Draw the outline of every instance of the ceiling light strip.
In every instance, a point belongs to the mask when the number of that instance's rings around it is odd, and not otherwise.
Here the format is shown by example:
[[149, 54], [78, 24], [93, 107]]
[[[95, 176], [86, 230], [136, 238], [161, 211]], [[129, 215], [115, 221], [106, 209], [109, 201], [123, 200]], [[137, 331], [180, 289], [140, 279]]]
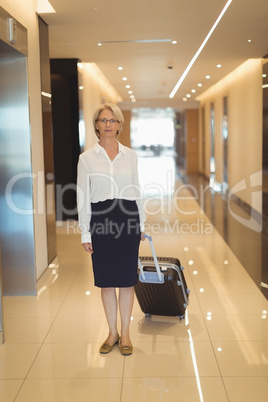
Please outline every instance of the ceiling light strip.
[[226, 4], [217, 19], [207, 35], [200, 47], [192, 59], [189, 64], [180, 78], [172, 91], [169, 96], [169, 98], [173, 98], [179, 88], [190, 70], [194, 63], [205, 46], [210, 37], [230, 5], [232, 1], [233, 0], [228, 0]]
[[99, 44], [103, 44], [120, 43], [149, 43], [170, 42], [173, 40], [171, 39], [146, 39], [144, 40], [124, 40], [106, 41], [100, 41]]

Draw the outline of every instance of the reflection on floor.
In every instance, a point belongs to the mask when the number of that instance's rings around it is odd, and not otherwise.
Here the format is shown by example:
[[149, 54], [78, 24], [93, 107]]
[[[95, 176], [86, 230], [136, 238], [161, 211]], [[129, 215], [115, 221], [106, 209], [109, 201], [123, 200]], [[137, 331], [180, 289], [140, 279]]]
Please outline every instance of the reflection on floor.
[[198, 202], [201, 203], [205, 213], [209, 218], [217, 230], [232, 250], [249, 274], [264, 295], [268, 298], [268, 239], [267, 230], [268, 226], [264, 217], [261, 222], [258, 216], [255, 220], [253, 215], [235, 202], [224, 193], [214, 191], [209, 185], [209, 181], [201, 175], [193, 175], [183, 175], [183, 182], [188, 185], [198, 194]]
[[[6, 343], [0, 347], [0, 400], [6, 402], [82, 402], [86, 401], [99, 402], [176, 402], [180, 400], [192, 402], [262, 402], [267, 401], [268, 389], [268, 302], [241, 262], [213, 225], [189, 189], [174, 175], [161, 164], [150, 165], [149, 158], [142, 168], [158, 177], [168, 176], [178, 197], [152, 195], [152, 185], [148, 190], [145, 201], [147, 216], [147, 231], [152, 235], [157, 255], [178, 257], [184, 266], [187, 283], [191, 291], [190, 302], [185, 320], [167, 317], [157, 317], [145, 318], [136, 300], [134, 306], [131, 327], [131, 337], [134, 348], [133, 356], [123, 357], [116, 346], [107, 356], [99, 354], [99, 347], [107, 334], [107, 326], [100, 299], [100, 290], [94, 287], [90, 257], [83, 252], [76, 223], [70, 221], [58, 229], [58, 256], [39, 281], [37, 297], [4, 297], [4, 319]], [[141, 255], [150, 255], [149, 242], [141, 242]], [[242, 250], [251, 247], [239, 233], [237, 240]], [[215, 219], [220, 220], [216, 207]]]
[[[193, 174], [178, 173], [173, 156], [162, 156], [152, 158], [140, 157], [140, 170], [141, 184], [146, 197], [163, 198], [173, 196], [178, 206], [181, 198], [183, 189], [187, 189], [189, 192], [188, 196], [194, 198], [220, 234], [242, 264], [261, 291], [268, 299], [268, 224], [265, 218], [260, 222], [240, 205], [231, 198], [229, 199], [226, 193], [213, 190], [208, 179], [201, 175]], [[174, 194], [175, 182], [177, 175], [184, 182], [178, 185]], [[247, 226], [250, 220], [253, 229]], [[263, 230], [260, 229], [263, 224]]]

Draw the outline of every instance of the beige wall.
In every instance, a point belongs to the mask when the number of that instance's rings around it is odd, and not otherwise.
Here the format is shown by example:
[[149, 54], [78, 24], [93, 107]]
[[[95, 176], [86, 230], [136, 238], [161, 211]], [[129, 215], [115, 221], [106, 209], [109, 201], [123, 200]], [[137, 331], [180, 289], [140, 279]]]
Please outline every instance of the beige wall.
[[[214, 101], [215, 115], [215, 147], [216, 169], [216, 181], [221, 183], [223, 176], [223, 151], [222, 132], [223, 96], [228, 96], [229, 139], [228, 154], [228, 163], [229, 189], [242, 180], [246, 179], [246, 189], [235, 194], [241, 199], [249, 205], [251, 205], [251, 199], [250, 176], [255, 173], [261, 171], [262, 167], [262, 59], [250, 59], [218, 83], [198, 97], [200, 104], [200, 116], [202, 116], [201, 110], [203, 106], [205, 110], [205, 120], [204, 124], [205, 136], [205, 144], [202, 144], [202, 121], [200, 121], [199, 131], [200, 133], [199, 143], [205, 147], [205, 169], [204, 174], [209, 177], [210, 143], [210, 105]], [[202, 171], [202, 146], [200, 146], [199, 155], [199, 170]]]
[[34, 207], [37, 211], [34, 217], [35, 243], [36, 245], [36, 270], [38, 278], [47, 267], [47, 246], [46, 223], [46, 218], [44, 208], [44, 181], [42, 180], [44, 172], [43, 147], [42, 124], [41, 97], [40, 68], [38, 20], [35, 10], [35, 0], [27, 0], [27, 2], [19, 0], [0, 0], [0, 6], [6, 10], [10, 14], [27, 29], [28, 39], [28, 79], [29, 93], [30, 115], [31, 138], [32, 144], [32, 168], [33, 174], [37, 174], [41, 180], [33, 179]]
[[95, 110], [103, 103], [108, 102], [112, 103], [117, 104], [121, 101], [121, 98], [98, 68], [95, 63], [83, 63], [83, 69], [81, 70], [82, 76], [82, 83], [84, 88], [82, 95], [82, 101], [86, 132], [85, 149], [87, 149], [95, 144], [97, 140], [94, 130], [92, 120]]

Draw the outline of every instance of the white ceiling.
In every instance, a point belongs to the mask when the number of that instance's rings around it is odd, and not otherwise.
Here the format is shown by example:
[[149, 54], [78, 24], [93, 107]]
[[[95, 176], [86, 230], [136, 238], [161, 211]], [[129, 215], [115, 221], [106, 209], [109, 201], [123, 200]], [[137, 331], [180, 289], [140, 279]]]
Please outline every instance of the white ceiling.
[[[123, 105], [133, 107], [163, 107], [190, 108], [196, 106], [195, 97], [225, 76], [249, 58], [260, 58], [268, 54], [268, 0], [233, 0], [198, 58], [193, 65], [173, 99], [169, 98], [170, 93], [204, 40], [228, 0], [53, 0], [49, 1], [56, 11], [56, 14], [41, 14], [42, 18], [49, 24], [51, 58], [79, 58], [83, 62], [94, 62], [123, 99]], [[128, 91], [124, 86], [129, 83], [136, 99], [136, 103], [130, 102]], [[177, 44], [169, 42], [135, 42], [136, 41], [175, 39]], [[197, 91], [186, 103], [181, 99], [193, 89]], [[206, 79], [205, 75], [211, 75], [210, 81]], [[106, 42], [102, 46], [98, 46], [98, 42]], [[202, 88], [198, 88], [197, 83], [202, 83]], [[123, 71], [118, 70], [119, 65], [123, 67]], [[217, 64], [222, 64], [221, 69], [217, 68]], [[121, 80], [126, 75], [127, 82]]]

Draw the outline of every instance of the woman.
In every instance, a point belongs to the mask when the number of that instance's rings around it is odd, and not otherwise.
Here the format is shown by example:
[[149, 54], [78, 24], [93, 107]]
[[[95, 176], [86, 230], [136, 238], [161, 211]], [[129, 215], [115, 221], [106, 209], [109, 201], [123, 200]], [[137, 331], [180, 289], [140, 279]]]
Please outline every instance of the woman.
[[[137, 280], [137, 268], [138, 252], [140, 240], [144, 240], [144, 216], [140, 192], [137, 167], [137, 157], [135, 151], [120, 144], [116, 139], [121, 132], [124, 119], [122, 112], [115, 104], [104, 104], [99, 107], [93, 117], [94, 129], [99, 141], [96, 145], [80, 155], [78, 166], [78, 179], [77, 184], [79, 224], [82, 235], [82, 245], [85, 251], [91, 253], [95, 285], [101, 288], [101, 295], [109, 330], [108, 336], [100, 348], [100, 353], [109, 353], [113, 348], [115, 344], [119, 343], [120, 352], [124, 355], [131, 355], [133, 351], [129, 331], [130, 322], [134, 299], [134, 286]], [[120, 339], [117, 328], [117, 314], [118, 304], [121, 322], [121, 334]], [[119, 295], [117, 300], [116, 288], [119, 288]]]

